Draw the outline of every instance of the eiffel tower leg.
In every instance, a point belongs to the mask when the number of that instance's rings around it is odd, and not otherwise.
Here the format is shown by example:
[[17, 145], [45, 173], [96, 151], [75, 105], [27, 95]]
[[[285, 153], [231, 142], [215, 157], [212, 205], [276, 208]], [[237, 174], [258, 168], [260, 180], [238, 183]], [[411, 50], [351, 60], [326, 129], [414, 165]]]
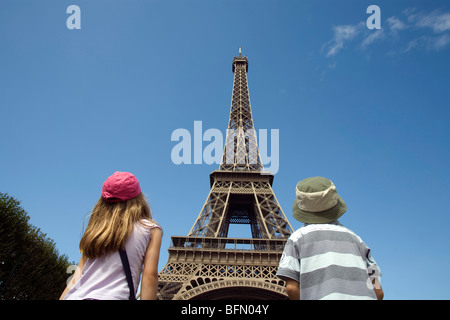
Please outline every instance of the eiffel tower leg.
[[223, 221], [227, 208], [230, 194], [231, 182], [223, 181], [215, 181], [198, 217], [190, 231], [188, 236], [197, 236], [216, 237], [224, 233], [224, 225]]
[[269, 183], [266, 182], [256, 188], [253, 186], [254, 190], [255, 200], [257, 204], [260, 222], [259, 225], [263, 225], [266, 233], [266, 237], [271, 238], [288, 238], [292, 231], [292, 227], [288, 221]]

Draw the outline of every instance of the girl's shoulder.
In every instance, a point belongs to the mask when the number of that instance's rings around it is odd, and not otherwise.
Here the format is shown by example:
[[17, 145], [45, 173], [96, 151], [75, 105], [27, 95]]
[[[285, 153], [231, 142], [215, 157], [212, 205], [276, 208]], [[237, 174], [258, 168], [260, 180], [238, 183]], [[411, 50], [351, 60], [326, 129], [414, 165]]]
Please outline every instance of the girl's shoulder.
[[146, 228], [150, 229], [151, 230], [155, 228], [157, 228], [161, 230], [162, 233], [162, 227], [156, 222], [152, 220], [146, 219], [141, 219], [140, 222], [140, 224]]

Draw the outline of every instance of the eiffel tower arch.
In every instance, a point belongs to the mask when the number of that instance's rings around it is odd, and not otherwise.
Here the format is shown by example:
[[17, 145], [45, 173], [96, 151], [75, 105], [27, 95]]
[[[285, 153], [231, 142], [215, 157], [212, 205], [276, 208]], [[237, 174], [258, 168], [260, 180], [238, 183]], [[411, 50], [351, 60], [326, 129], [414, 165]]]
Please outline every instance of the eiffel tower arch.
[[[232, 69], [234, 76], [233, 89], [229, 122], [222, 160], [219, 169], [210, 174], [211, 189], [199, 214], [187, 236], [172, 236], [167, 265], [159, 272], [158, 299], [192, 300], [196, 299], [209, 300], [224, 299], [228, 300], [249, 299], [287, 299], [284, 282], [276, 277], [277, 267], [286, 242], [293, 230], [284, 213], [272, 189], [273, 175], [264, 170], [259, 154], [251, 110], [247, 79], [248, 65], [247, 57], [243, 57], [239, 48], [239, 56], [233, 58]], [[252, 238], [227, 238], [230, 224], [250, 224]]]

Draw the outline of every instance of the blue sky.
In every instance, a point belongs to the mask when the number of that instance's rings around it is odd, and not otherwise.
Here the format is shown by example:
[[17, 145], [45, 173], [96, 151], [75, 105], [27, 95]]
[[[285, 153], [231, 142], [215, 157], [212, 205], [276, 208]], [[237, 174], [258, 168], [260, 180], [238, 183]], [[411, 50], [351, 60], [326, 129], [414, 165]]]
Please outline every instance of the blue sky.
[[[18, 198], [31, 217], [31, 222], [54, 240], [59, 251], [75, 262], [79, 259], [78, 245], [88, 214], [99, 198], [102, 182], [115, 171], [130, 171], [136, 175], [151, 205], [154, 217], [164, 228], [160, 270], [167, 261], [171, 235], [187, 235], [209, 193], [209, 173], [219, 167], [215, 164], [176, 165], [171, 161], [172, 132], [180, 127], [194, 133], [194, 121], [202, 121], [203, 131], [214, 127], [225, 133], [228, 122], [233, 76], [230, 63], [240, 47], [249, 60], [248, 79], [255, 129], [279, 129], [279, 170], [275, 176], [273, 188], [286, 215], [295, 229], [302, 225], [291, 217], [296, 182], [307, 177], [321, 175], [332, 180], [349, 208], [340, 221], [363, 238], [380, 266], [386, 299], [449, 299], [450, 269], [449, 244], [450, 149], [449, 145], [450, 5], [448, 1], [321, 0], [299, 1], [144, 1], [132, 0], [110, 1], [60, 0], [32, 1], [0, 0], [0, 190]], [[69, 30], [66, 25], [68, 5], [77, 4], [81, 10], [81, 29]], [[366, 8], [374, 3], [381, 9], [381, 29], [368, 29]], [[248, 237], [251, 231], [235, 228], [234, 234]]]

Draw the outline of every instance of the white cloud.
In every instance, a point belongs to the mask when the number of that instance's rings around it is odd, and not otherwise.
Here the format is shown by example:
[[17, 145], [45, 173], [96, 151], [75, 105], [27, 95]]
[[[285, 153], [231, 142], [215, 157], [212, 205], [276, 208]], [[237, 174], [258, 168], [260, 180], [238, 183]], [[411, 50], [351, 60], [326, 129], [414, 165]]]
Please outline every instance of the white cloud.
[[333, 26], [334, 35], [333, 39], [326, 44], [327, 52], [326, 56], [329, 57], [336, 55], [344, 46], [344, 42], [351, 40], [360, 32], [365, 23], [361, 22], [355, 25], [345, 25]]
[[433, 43], [434, 49], [438, 51], [442, 49], [448, 45], [449, 43], [450, 45], [450, 35], [446, 34], [443, 35], [438, 37], [434, 39]]
[[332, 27], [333, 33], [333, 38], [322, 46], [322, 50], [327, 58], [334, 57], [342, 50], [352, 42], [360, 43], [360, 48], [365, 49], [376, 42], [379, 43], [383, 41], [385, 45], [391, 46], [387, 50], [387, 54], [400, 53], [407, 53], [416, 50], [424, 49], [428, 51], [442, 51], [450, 45], [450, 12], [444, 12], [437, 10], [430, 12], [426, 12], [420, 11], [415, 8], [407, 8], [401, 12], [400, 16], [392, 16], [383, 21], [381, 30], [370, 30], [366, 28], [366, 23], [362, 22], [352, 25], [340, 25]]
[[386, 20], [386, 21], [391, 31], [391, 32], [396, 33], [400, 30], [403, 30], [408, 28], [408, 26], [403, 22], [401, 20], [394, 16], [391, 17]]
[[371, 31], [369, 35], [364, 39], [361, 45], [361, 46], [363, 49], [374, 42], [374, 41], [381, 40], [384, 38], [384, 33], [383, 29], [381, 29], [379, 30]]
[[416, 29], [432, 29], [435, 34], [441, 34], [438, 36], [432, 34], [419, 36], [409, 42], [407, 47], [403, 52], [408, 52], [416, 48], [424, 48], [430, 51], [439, 51], [445, 48], [450, 42], [450, 34], [448, 33], [450, 30], [450, 13], [443, 13], [437, 10], [429, 13], [419, 12], [418, 14], [416, 9], [412, 9], [405, 13], [410, 24]]
[[409, 42], [405, 50], [403, 50], [404, 53], [408, 53], [414, 49], [423, 48], [429, 51], [438, 51], [443, 50], [446, 46], [450, 44], [450, 34], [444, 34], [439, 36], [421, 36], [414, 39]]
[[343, 25], [339, 26], [335, 26], [333, 27], [335, 35], [335, 40], [338, 41], [348, 40], [353, 38], [358, 32], [358, 25]]
[[438, 11], [434, 11], [426, 14], [422, 13], [416, 14], [414, 13], [409, 15], [408, 20], [415, 23], [415, 26], [421, 28], [431, 28], [436, 33], [441, 33], [446, 31], [450, 31], [450, 13], [441, 13]]
[[407, 46], [405, 50], [402, 51], [405, 53], [409, 52], [412, 50], [419, 47], [423, 47], [425, 44], [427, 39], [425, 36], [421, 36], [410, 41]]

